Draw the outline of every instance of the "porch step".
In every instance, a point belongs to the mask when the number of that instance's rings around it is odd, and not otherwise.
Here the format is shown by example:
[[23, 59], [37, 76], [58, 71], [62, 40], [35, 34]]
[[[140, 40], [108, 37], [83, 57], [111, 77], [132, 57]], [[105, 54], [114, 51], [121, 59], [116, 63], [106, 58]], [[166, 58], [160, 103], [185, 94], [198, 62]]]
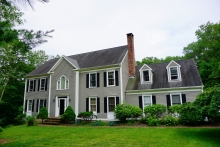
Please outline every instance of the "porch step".
[[50, 125], [57, 125], [61, 124], [61, 118], [53, 117], [55, 118], [48, 118], [45, 120], [44, 120], [43, 124]]

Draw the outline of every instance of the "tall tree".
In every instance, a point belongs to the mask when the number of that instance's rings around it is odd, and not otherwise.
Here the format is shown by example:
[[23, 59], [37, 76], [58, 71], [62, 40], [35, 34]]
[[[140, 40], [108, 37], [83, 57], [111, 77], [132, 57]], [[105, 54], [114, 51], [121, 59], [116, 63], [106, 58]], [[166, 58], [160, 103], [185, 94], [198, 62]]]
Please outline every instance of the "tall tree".
[[194, 33], [197, 37], [197, 41], [191, 43], [185, 47], [184, 46], [183, 53], [184, 53], [186, 58], [194, 58], [197, 63], [198, 69], [201, 77], [206, 88], [207, 87], [212, 87], [212, 86], [220, 84], [220, 22], [216, 23], [212, 23], [208, 22], [205, 24], [200, 26], [198, 30]]
[[33, 5], [35, 1], [36, 1], [40, 2], [45, 3], [49, 2], [49, 0], [0, 0], [1, 3], [8, 6], [16, 6], [17, 7], [22, 6], [26, 6], [27, 4], [33, 9], [34, 8]]

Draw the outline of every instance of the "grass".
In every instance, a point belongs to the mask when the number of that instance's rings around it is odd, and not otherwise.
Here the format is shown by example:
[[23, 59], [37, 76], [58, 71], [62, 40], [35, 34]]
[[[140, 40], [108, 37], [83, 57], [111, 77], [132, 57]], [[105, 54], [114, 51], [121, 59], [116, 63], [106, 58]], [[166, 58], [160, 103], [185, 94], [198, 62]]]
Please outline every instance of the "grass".
[[101, 126], [97, 127], [85, 126], [30, 126], [32, 127], [24, 126], [16, 126], [14, 127], [6, 128], [0, 135], [0, 140], [6, 139], [9, 141], [4, 144], [0, 144], [0, 146], [6, 147], [33, 146], [108, 146], [112, 147], [117, 146], [123, 147], [124, 146], [128, 147], [131, 146], [143, 146], [156, 147], [154, 146], [165, 147], [165, 146], [172, 147], [188, 146], [197, 147], [219, 147], [220, 141], [220, 128], [176, 128], [148, 127], [127, 127], [123, 126], [119, 127], [111, 127]]

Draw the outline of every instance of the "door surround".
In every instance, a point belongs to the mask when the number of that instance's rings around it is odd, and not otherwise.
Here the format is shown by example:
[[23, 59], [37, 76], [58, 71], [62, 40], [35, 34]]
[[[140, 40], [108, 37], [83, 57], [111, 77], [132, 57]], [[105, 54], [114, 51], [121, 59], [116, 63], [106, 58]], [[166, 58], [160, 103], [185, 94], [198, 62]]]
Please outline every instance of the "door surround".
[[64, 112], [69, 105], [69, 96], [56, 96], [55, 103], [55, 117], [60, 117], [60, 100], [64, 100]]

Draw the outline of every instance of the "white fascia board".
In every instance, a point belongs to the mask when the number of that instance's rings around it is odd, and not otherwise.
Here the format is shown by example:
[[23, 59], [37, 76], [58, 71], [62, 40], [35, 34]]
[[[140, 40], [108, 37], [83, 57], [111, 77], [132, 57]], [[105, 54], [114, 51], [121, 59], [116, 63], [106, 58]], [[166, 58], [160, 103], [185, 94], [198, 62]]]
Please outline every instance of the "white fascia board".
[[150, 70], [154, 72], [152, 69], [153, 68], [151, 68], [146, 64], [144, 64], [140, 69], [139, 71], [142, 71], [145, 66]]
[[63, 59], [63, 55], [53, 66], [48, 72], [49, 73], [55, 69], [61, 62]]
[[181, 65], [180, 65], [176, 62], [173, 60], [165, 67], [167, 68], [172, 64], [170, 63], [174, 63], [178, 66], [181, 67]]

